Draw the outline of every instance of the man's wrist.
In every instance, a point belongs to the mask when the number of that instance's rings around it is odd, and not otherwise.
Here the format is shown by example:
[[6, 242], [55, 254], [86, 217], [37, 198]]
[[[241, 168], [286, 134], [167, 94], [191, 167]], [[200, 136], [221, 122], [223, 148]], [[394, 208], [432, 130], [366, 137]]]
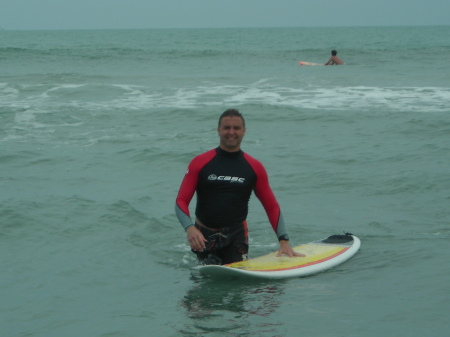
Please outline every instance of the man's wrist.
[[185, 230], [186, 231], [190, 228], [194, 226], [194, 224], [191, 224], [184, 228]]
[[289, 238], [287, 234], [285, 234], [278, 237], [279, 242], [280, 241], [284, 240], [285, 241], [289, 241]]

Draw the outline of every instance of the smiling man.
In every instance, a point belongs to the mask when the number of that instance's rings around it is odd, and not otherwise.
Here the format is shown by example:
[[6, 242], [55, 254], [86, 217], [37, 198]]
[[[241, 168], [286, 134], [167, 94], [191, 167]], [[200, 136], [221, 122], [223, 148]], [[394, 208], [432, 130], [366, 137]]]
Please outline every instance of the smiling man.
[[[220, 146], [195, 157], [189, 165], [185, 176], [182, 182], [176, 201], [175, 210], [178, 218], [187, 235], [188, 241], [193, 252], [197, 254], [199, 261], [204, 264], [226, 264], [247, 259], [248, 249], [248, 231], [246, 219], [248, 214], [248, 205], [250, 197], [253, 190], [262, 204], [279, 241], [280, 247], [278, 255], [301, 256], [291, 248], [280, 208], [269, 184], [267, 172], [260, 162], [241, 150], [241, 143], [246, 132], [245, 121], [241, 113], [234, 109], [228, 109], [220, 116], [217, 130], [220, 141]], [[197, 193], [196, 218], [194, 225], [189, 212], [189, 204], [195, 192]]]

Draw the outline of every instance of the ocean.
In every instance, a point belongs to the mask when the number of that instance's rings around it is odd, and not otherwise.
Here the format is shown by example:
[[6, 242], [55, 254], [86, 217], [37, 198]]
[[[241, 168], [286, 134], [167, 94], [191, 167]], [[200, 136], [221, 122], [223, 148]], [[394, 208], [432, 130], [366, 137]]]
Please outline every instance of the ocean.
[[[409, 27], [113, 30], [33, 31], [0, 31], [0, 324], [3, 337], [285, 336], [332, 337], [424, 336], [443, 337], [448, 335], [450, 303], [450, 94], [450, 26]], [[260, 281], [232, 279], [214, 280], [199, 276], [193, 269], [195, 261], [174, 211], [175, 198], [188, 163], [196, 155], [219, 145], [216, 130], [219, 115], [228, 108], [238, 108], [246, 118], [247, 132], [241, 148], [264, 163], [284, 217], [292, 246], [350, 231], [362, 240], [361, 250], [351, 260], [327, 272], [304, 278]], [[277, 240], [257, 199], [252, 195], [249, 214], [250, 258], [277, 250]], [[326, 63], [333, 48], [345, 62], [344, 66], [298, 66], [298, 60]]]

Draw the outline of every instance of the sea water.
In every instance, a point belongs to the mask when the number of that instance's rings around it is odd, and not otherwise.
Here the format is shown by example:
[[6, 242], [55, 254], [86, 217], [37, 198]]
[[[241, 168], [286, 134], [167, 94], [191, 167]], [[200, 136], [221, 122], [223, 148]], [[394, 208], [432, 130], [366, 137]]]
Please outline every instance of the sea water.
[[[448, 336], [450, 301], [450, 66], [450, 26], [433, 27], [393, 27], [238, 29], [32, 31], [0, 31], [0, 319], [2, 337], [155, 336], [435, 336]], [[248, 124], [242, 149], [263, 162], [269, 174], [271, 185], [282, 209], [292, 246], [349, 231], [362, 239], [361, 251], [347, 263], [320, 275], [278, 281], [214, 280], [201, 277], [192, 270], [195, 261], [174, 211], [175, 198], [188, 162], [196, 155], [219, 145], [216, 130], [219, 114], [230, 107], [240, 109]], [[253, 196], [249, 205], [250, 257], [277, 250], [276, 237], [258, 200]], [[297, 60], [326, 63], [333, 48], [344, 61], [345, 66], [315, 67], [299, 66]]]

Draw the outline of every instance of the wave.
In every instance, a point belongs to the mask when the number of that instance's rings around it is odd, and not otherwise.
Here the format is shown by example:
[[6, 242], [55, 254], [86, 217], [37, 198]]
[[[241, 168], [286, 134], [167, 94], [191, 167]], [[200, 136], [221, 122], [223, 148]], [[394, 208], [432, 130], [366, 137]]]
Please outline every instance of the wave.
[[[173, 108], [191, 109], [207, 106], [238, 106], [248, 104], [253, 104], [300, 109], [315, 109], [339, 111], [380, 111], [403, 112], [413, 111], [418, 112], [447, 112], [450, 93], [446, 87], [389, 87], [351, 86], [343, 87], [299, 85], [295, 83], [289, 85], [274, 83], [269, 80], [262, 80], [249, 85], [236, 85], [208, 82], [198, 83], [192, 86], [164, 87], [156, 88], [143, 85], [117, 84], [96, 84], [80, 83], [15, 85], [6, 83], [0, 83], [0, 102], [2, 109], [26, 115], [68, 110], [101, 111], [123, 109], [124, 111], [148, 109]], [[25, 122], [30, 117], [22, 118], [18, 120]]]

